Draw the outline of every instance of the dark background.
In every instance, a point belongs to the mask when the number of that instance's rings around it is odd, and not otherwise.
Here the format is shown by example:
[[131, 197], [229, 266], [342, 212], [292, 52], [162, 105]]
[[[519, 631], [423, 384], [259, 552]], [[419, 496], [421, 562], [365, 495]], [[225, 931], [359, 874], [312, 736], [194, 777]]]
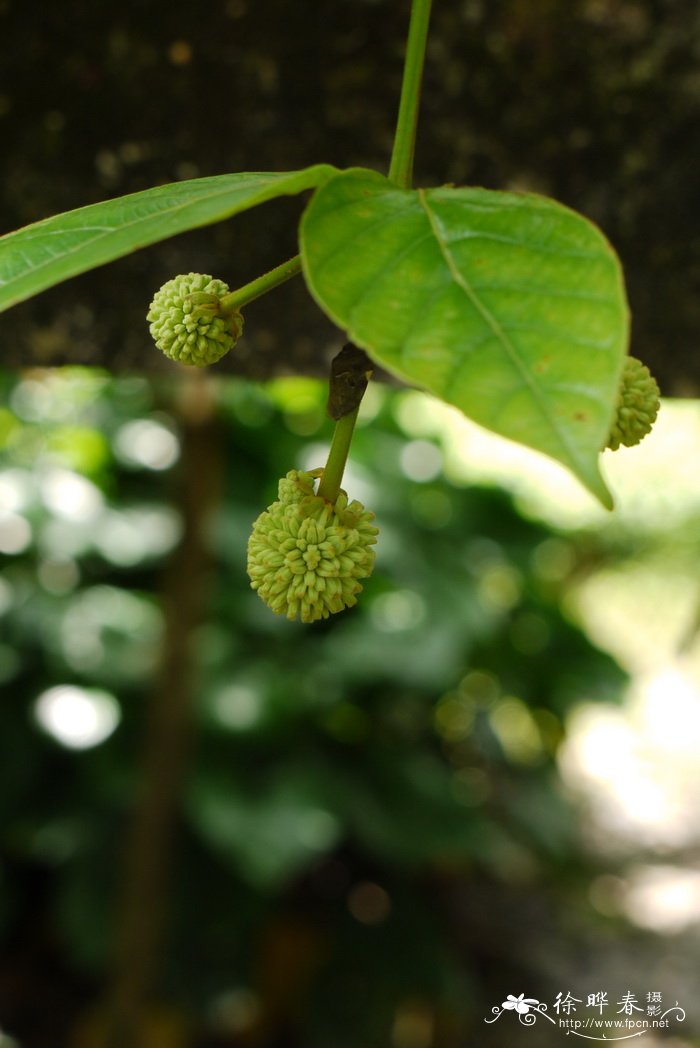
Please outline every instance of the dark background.
[[[0, 227], [4, 232], [59, 211], [175, 180], [241, 170], [293, 170], [318, 161], [387, 169], [399, 90], [408, 4], [393, 0], [232, 0], [210, 3], [203, 12], [179, 0], [45, 3], [29, 15], [23, 3], [0, 0], [0, 31], [4, 50], [0, 91]], [[626, 271], [633, 316], [632, 351], [651, 366], [667, 396], [695, 396], [700, 388], [700, 356], [697, 352], [700, 278], [698, 163], [700, 147], [700, 13], [696, 0], [462, 0], [435, 0], [415, 172], [416, 185], [473, 184], [546, 193], [597, 221], [620, 253]], [[293, 254], [300, 200], [280, 200], [223, 225], [185, 235], [64, 285], [15, 310], [0, 320], [3, 359], [11, 366], [57, 362], [100, 363], [114, 370], [167, 368], [150, 346], [143, 318], [155, 288], [178, 271], [209, 271], [236, 287]], [[297, 282], [249, 308], [246, 339], [221, 368], [261, 376], [282, 372], [322, 372], [339, 338]]]

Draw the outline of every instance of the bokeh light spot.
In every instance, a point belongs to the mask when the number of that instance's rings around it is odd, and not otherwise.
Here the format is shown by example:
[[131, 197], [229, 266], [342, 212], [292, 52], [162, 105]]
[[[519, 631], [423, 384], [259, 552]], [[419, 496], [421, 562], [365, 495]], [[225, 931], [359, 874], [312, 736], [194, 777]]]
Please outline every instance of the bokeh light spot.
[[217, 692], [212, 701], [212, 711], [215, 718], [222, 726], [235, 730], [244, 730], [252, 727], [259, 721], [262, 710], [262, 701], [258, 690], [249, 685], [237, 684], [232, 684]]
[[438, 530], [446, 526], [451, 521], [453, 514], [453, 503], [449, 494], [444, 489], [432, 488], [416, 488], [410, 494], [410, 502], [413, 516], [419, 526], [432, 530]]
[[115, 451], [120, 460], [127, 465], [146, 468], [155, 471], [161, 471], [170, 468], [178, 460], [180, 449], [179, 441], [173, 432], [163, 424], [151, 419], [138, 419], [127, 423], [120, 428], [115, 437]]
[[376, 883], [368, 881], [361, 881], [354, 885], [348, 894], [347, 905], [352, 916], [362, 924], [371, 925], [377, 925], [383, 923], [389, 916], [391, 909], [391, 901], [387, 892]]
[[398, 632], [415, 628], [424, 621], [426, 614], [425, 602], [419, 594], [411, 590], [404, 589], [390, 593], [382, 594], [375, 598], [371, 606], [370, 611], [374, 624], [380, 629], [386, 632]]
[[433, 480], [440, 474], [442, 467], [442, 455], [440, 450], [434, 443], [424, 440], [412, 440], [402, 448], [400, 455], [400, 466], [405, 476], [416, 482], [425, 482]]
[[259, 1018], [261, 1008], [259, 999], [253, 991], [245, 987], [237, 987], [221, 994], [214, 999], [209, 1010], [209, 1020], [212, 1027], [216, 1032], [231, 1035], [238, 1035], [255, 1026]]
[[473, 727], [475, 715], [475, 704], [466, 697], [457, 693], [448, 693], [438, 702], [435, 712], [435, 726], [439, 735], [449, 742], [456, 742], [467, 738], [471, 733]]
[[181, 535], [181, 522], [176, 513], [167, 508], [154, 506], [118, 511], [106, 511], [101, 518], [99, 531], [94, 537], [94, 545], [104, 558], [111, 563], [121, 566], [130, 566], [150, 557], [160, 556], [172, 549]]
[[0, 473], [0, 513], [20, 512], [26, 508], [32, 500], [33, 482], [31, 474], [27, 470], [15, 469], [8, 469]]
[[39, 564], [37, 571], [38, 581], [47, 592], [57, 595], [65, 594], [75, 589], [80, 581], [80, 572], [75, 561], [70, 559], [59, 560], [47, 559]]
[[37, 722], [43, 730], [66, 748], [80, 750], [92, 748], [105, 741], [115, 730], [120, 720], [120, 710], [116, 699], [108, 692], [96, 689], [85, 689], [70, 685], [60, 685], [51, 688], [39, 695], [35, 703], [34, 711]]
[[32, 531], [30, 525], [26, 519], [13, 512], [0, 517], [0, 553], [11, 555], [19, 554], [28, 548], [32, 540]]
[[522, 581], [519, 571], [506, 563], [494, 564], [483, 570], [480, 576], [478, 589], [479, 595], [484, 604], [496, 611], [507, 611], [519, 603], [521, 596], [521, 589]]
[[310, 808], [301, 814], [297, 828], [297, 837], [302, 844], [313, 851], [323, 851], [335, 844], [340, 832], [340, 826], [337, 819], [329, 812], [319, 808]]
[[527, 765], [536, 763], [543, 757], [543, 747], [537, 725], [529, 709], [522, 700], [512, 697], [506, 697], [496, 703], [490, 714], [490, 723], [507, 757], [514, 762]]
[[392, 1048], [430, 1048], [434, 1044], [435, 1024], [435, 1016], [429, 1003], [417, 1000], [407, 1000], [398, 1006], [395, 1014], [392, 1032]]
[[624, 890], [623, 903], [626, 914], [638, 926], [663, 934], [676, 934], [690, 926], [700, 923], [700, 871], [669, 865], [638, 866], [632, 872]]
[[51, 513], [63, 519], [79, 522], [90, 521], [97, 517], [102, 510], [104, 499], [99, 489], [84, 477], [67, 470], [50, 470], [43, 479], [41, 485], [41, 492], [44, 503]]

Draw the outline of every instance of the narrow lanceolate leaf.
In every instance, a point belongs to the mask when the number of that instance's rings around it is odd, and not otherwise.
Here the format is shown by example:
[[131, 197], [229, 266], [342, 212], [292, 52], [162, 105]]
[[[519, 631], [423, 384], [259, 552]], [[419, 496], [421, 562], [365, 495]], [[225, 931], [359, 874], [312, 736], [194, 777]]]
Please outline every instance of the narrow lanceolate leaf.
[[218, 222], [280, 195], [292, 195], [320, 185], [338, 170], [329, 165], [316, 165], [300, 171], [281, 173], [241, 173], [202, 178], [169, 184], [84, 207], [40, 221], [0, 238], [0, 311], [69, 278], [164, 239], [194, 228]]
[[302, 219], [301, 242], [304, 273], [310, 290], [326, 313], [379, 363], [398, 376], [441, 397], [490, 430], [545, 453], [568, 467], [607, 506], [612, 501], [599, 472], [598, 457], [610, 430], [627, 339], [628, 311], [619, 261], [600, 231], [583, 217], [544, 197], [471, 188], [401, 190], [376, 173], [355, 168], [332, 178], [315, 193]]

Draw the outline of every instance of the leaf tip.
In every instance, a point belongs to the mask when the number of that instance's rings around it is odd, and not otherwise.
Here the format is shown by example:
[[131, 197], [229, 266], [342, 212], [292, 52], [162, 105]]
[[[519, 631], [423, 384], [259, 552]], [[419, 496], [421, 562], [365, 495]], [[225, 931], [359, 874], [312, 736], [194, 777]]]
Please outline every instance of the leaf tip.
[[579, 474], [579, 478], [584, 484], [587, 489], [601, 504], [607, 511], [614, 511], [614, 499], [601, 473], [597, 461], [584, 477], [584, 475]]

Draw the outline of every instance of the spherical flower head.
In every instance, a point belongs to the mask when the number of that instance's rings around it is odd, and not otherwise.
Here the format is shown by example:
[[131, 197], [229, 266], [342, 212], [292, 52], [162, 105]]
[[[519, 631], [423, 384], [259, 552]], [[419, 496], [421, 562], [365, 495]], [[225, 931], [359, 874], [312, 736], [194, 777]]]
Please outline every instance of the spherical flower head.
[[374, 568], [377, 527], [373, 525], [374, 515], [356, 500], [349, 503], [345, 492], [341, 491], [334, 505], [314, 493], [314, 482], [322, 470], [308, 472], [291, 471], [279, 483], [279, 499], [260, 515], [254, 523], [248, 546], [248, 571], [252, 587], [273, 611], [290, 619], [310, 623], [355, 605], [362, 586], [359, 580], [368, 578]]
[[243, 332], [243, 318], [239, 312], [223, 314], [220, 309], [220, 300], [229, 291], [228, 284], [204, 274], [190, 273], [177, 276], [164, 284], [153, 298], [147, 316], [151, 334], [157, 346], [170, 358], [185, 364], [202, 367], [216, 362], [230, 350]]
[[659, 397], [659, 387], [647, 367], [634, 357], [626, 357], [617, 402], [617, 411], [606, 447], [616, 451], [621, 445], [630, 446], [638, 444], [650, 431], [657, 416], [660, 404]]

